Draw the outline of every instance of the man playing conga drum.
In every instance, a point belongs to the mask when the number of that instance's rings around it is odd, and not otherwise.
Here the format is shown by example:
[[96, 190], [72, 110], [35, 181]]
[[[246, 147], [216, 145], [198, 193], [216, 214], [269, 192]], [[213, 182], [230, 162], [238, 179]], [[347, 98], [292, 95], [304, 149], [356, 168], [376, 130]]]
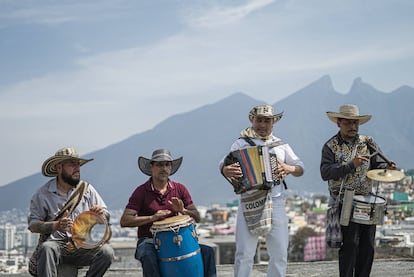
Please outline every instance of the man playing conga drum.
[[[329, 190], [331, 198], [330, 205], [334, 203], [338, 197], [343, 198], [343, 191], [340, 196], [341, 183], [344, 188], [354, 191], [355, 195], [368, 195], [372, 193], [372, 186], [371, 181], [367, 176], [367, 172], [371, 169], [377, 169], [381, 168], [396, 169], [396, 164], [392, 162], [388, 163], [378, 155], [371, 156], [373, 149], [379, 149], [373, 137], [358, 134], [360, 125], [365, 123], [371, 119], [371, 115], [359, 115], [359, 108], [355, 105], [348, 104], [340, 107], [339, 113], [333, 112], [327, 112], [327, 117], [339, 127], [339, 132], [327, 141], [322, 148], [322, 154], [320, 168], [321, 177], [324, 181], [328, 181]], [[343, 238], [339, 251], [339, 271], [341, 277], [350, 277], [355, 276], [362, 277], [370, 275], [374, 254], [376, 225], [361, 224], [350, 221], [348, 226], [341, 226]]]
[[[122, 216], [120, 220], [121, 227], [138, 227], [138, 239], [135, 258], [140, 261], [143, 269], [143, 275], [146, 277], [160, 277], [161, 275], [156, 248], [154, 242], [153, 235], [150, 230], [152, 225], [156, 222], [173, 216], [186, 215], [192, 218], [198, 223], [201, 219], [198, 211], [187, 188], [182, 184], [171, 180], [169, 176], [174, 174], [179, 168], [182, 162], [182, 157], [173, 160], [169, 150], [163, 149], [159, 149], [154, 151], [151, 158], [139, 157], [138, 162], [139, 169], [146, 175], [151, 176], [145, 183], [137, 187], [130, 197]], [[216, 276], [216, 269], [213, 249], [206, 245], [200, 245], [204, 272], [204, 276], [208, 277], [212, 277]]]

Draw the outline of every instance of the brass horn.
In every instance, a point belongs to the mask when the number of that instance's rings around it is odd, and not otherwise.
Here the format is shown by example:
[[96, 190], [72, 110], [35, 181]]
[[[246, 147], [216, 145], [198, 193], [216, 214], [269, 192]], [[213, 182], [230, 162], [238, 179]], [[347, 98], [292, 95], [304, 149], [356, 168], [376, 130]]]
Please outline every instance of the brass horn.
[[111, 231], [108, 223], [105, 217], [97, 213], [88, 211], [82, 213], [74, 220], [72, 228], [72, 240], [76, 248], [93, 249], [98, 247], [109, 241], [111, 235]]

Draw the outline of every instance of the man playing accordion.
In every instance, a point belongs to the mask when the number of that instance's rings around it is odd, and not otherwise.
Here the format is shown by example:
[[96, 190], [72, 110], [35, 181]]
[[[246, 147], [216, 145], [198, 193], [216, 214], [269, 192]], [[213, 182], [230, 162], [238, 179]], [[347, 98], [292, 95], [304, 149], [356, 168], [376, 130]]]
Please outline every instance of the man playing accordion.
[[[275, 114], [272, 105], [261, 105], [253, 108], [249, 114], [249, 119], [253, 125], [241, 131], [240, 136], [231, 146], [229, 155], [220, 162], [220, 171], [233, 186], [236, 193], [240, 193], [240, 197], [236, 227], [236, 247], [234, 276], [241, 277], [251, 276], [254, 257], [259, 236], [265, 237], [269, 256], [269, 263], [267, 276], [285, 276], [287, 266], [288, 238], [288, 220], [285, 210], [283, 192], [286, 176], [290, 174], [297, 177], [303, 175], [304, 165], [294, 152], [290, 146], [272, 134], [273, 125], [282, 118], [283, 112]], [[263, 161], [263, 167], [268, 167], [267, 162], [276, 157], [276, 165], [271, 168], [274, 180], [261, 186], [257, 184], [242, 185], [248, 183], [244, 179], [249, 178], [246, 170], [249, 166], [244, 164], [243, 161], [256, 159], [254, 154], [242, 151], [239, 156], [249, 156], [244, 159], [232, 160], [228, 156], [234, 157], [235, 151], [247, 149], [251, 147], [259, 147], [258, 153], [268, 153], [271, 158], [258, 158]], [[265, 175], [263, 179], [269, 179]]]

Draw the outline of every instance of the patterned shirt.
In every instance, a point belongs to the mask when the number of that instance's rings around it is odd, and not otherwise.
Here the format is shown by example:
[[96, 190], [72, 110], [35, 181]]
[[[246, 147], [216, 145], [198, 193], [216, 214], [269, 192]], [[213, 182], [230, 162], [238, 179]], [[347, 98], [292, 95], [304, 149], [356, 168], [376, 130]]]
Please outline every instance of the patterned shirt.
[[355, 190], [355, 194], [359, 194], [366, 195], [372, 193], [372, 182], [367, 176], [367, 172], [371, 169], [386, 168], [387, 164], [378, 154], [370, 158], [369, 162], [366, 162], [357, 168], [355, 168], [352, 162], [352, 153], [356, 146], [356, 155], [371, 155], [369, 144], [379, 149], [373, 137], [362, 135], [357, 135], [353, 141], [344, 141], [339, 132], [325, 143], [322, 150], [322, 156], [320, 168], [321, 176], [324, 181], [328, 181], [330, 195], [335, 199], [339, 193], [342, 180], [346, 175], [346, 178], [344, 188]]

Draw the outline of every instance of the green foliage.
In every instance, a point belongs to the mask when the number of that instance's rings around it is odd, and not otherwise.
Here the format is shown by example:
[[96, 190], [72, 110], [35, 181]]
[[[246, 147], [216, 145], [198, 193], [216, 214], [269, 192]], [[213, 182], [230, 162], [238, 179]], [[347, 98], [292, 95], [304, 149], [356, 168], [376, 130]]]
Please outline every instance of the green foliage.
[[408, 176], [413, 176], [414, 178], [414, 169], [407, 169], [409, 170], [405, 170], [405, 175]]
[[303, 261], [304, 259], [304, 247], [308, 238], [311, 237], [319, 235], [316, 231], [309, 227], [302, 227], [292, 236], [290, 240], [289, 251], [289, 260], [292, 261]]

